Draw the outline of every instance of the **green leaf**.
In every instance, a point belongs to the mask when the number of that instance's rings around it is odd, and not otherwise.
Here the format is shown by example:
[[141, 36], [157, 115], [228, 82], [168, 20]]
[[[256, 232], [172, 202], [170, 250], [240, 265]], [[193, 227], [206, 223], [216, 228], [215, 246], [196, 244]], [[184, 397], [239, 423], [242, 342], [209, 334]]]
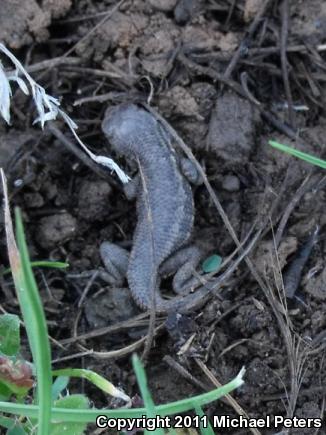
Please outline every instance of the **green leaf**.
[[324, 169], [326, 169], [326, 161], [314, 156], [295, 149], [295, 148], [290, 147], [279, 143], [275, 141], [268, 141], [269, 145], [277, 149], [287, 153], [298, 158], [316, 166], [318, 166]]
[[[157, 414], [156, 411], [155, 406], [147, 385], [147, 380], [145, 371], [143, 366], [139, 358], [138, 358], [137, 354], [133, 354], [132, 358], [133, 368], [136, 375], [137, 381], [146, 410], [146, 418], [155, 418]], [[157, 428], [153, 433], [160, 435], [164, 435], [163, 429]], [[149, 435], [149, 431], [145, 430], [144, 433]]]
[[39, 406], [37, 434], [41, 435], [47, 435], [50, 423], [52, 398], [51, 393], [52, 382], [51, 365], [51, 356], [46, 321], [42, 304], [31, 266], [24, 233], [20, 211], [17, 207], [15, 210], [16, 224], [16, 233], [17, 241], [21, 262], [17, 264], [11, 265], [15, 283], [16, 290], [26, 329], [35, 367], [37, 380], [37, 394]]
[[53, 401], [58, 399], [61, 393], [67, 386], [69, 382], [69, 377], [67, 376], [58, 376], [54, 382], [52, 386], [52, 399]]
[[7, 429], [6, 435], [26, 435], [26, 430], [25, 432], [24, 427], [17, 419], [13, 419], [6, 417], [0, 417], [0, 426], [1, 426]]
[[9, 429], [15, 425], [16, 421], [16, 420], [11, 418], [0, 416], [0, 426], [4, 427], [8, 429]]
[[[162, 416], [178, 414], [192, 410], [197, 406], [204, 406], [226, 395], [243, 384], [244, 368], [239, 373], [233, 380], [221, 387], [200, 395], [169, 403], [155, 406], [155, 410], [158, 415]], [[85, 422], [93, 423], [99, 414], [104, 415], [110, 418], [140, 418], [147, 413], [145, 408], [117, 409], [89, 409], [85, 410], [65, 409], [52, 408], [52, 420], [57, 421], [59, 420], [67, 422]], [[29, 405], [7, 402], [0, 402], [0, 412], [15, 414], [32, 418], [37, 418], [39, 411], [39, 407], [35, 405]]]
[[20, 348], [20, 321], [18, 316], [11, 314], [4, 314], [0, 316], [0, 353], [4, 354], [8, 356], [13, 356], [17, 354]]
[[215, 272], [220, 268], [222, 261], [222, 257], [221, 257], [218, 255], [214, 254], [206, 259], [202, 264], [202, 269], [204, 273], [208, 273]]
[[33, 373], [31, 364], [30, 364], [24, 360], [19, 360], [14, 357], [8, 357], [0, 354], [0, 382], [2, 386], [10, 390], [10, 392], [16, 395], [20, 398], [24, 397], [27, 393], [33, 386], [34, 382], [32, 378]]
[[5, 385], [0, 381], [0, 400], [3, 401], [7, 401], [9, 399], [12, 394], [11, 390]]
[[[66, 422], [61, 422], [51, 423], [50, 435], [62, 435], [63, 433], [66, 435], [79, 435], [83, 434], [86, 428], [87, 424], [78, 422]], [[55, 402], [54, 406], [57, 408], [61, 408], [79, 410], [84, 410], [89, 408], [89, 403], [87, 397], [83, 395], [75, 394], [76, 395], [67, 396]]]
[[22, 428], [24, 427], [18, 426], [14, 426], [16, 427], [11, 428], [7, 431], [7, 435], [26, 435], [26, 431]]

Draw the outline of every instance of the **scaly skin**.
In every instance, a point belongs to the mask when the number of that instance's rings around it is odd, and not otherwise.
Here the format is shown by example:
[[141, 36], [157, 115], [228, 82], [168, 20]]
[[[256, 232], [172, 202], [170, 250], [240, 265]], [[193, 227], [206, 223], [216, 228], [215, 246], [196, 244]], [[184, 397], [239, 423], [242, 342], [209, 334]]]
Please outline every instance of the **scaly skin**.
[[140, 166], [142, 176], [140, 180], [137, 192], [137, 223], [133, 239], [133, 246], [130, 254], [127, 272], [127, 278], [132, 296], [138, 306], [143, 309], [150, 309], [152, 304], [152, 290], [154, 286], [156, 311], [161, 312], [177, 311], [186, 312], [194, 309], [207, 293], [208, 289], [202, 289], [192, 294], [167, 300], [163, 299], [159, 291], [159, 279], [158, 272], [160, 265], [188, 241], [192, 231], [194, 216], [194, 207], [191, 186], [180, 171], [177, 155], [171, 146], [166, 132], [154, 117], [144, 109], [133, 104], [122, 104], [112, 109], [108, 109], [102, 124], [102, 128], [112, 147], [127, 159], [136, 161]]

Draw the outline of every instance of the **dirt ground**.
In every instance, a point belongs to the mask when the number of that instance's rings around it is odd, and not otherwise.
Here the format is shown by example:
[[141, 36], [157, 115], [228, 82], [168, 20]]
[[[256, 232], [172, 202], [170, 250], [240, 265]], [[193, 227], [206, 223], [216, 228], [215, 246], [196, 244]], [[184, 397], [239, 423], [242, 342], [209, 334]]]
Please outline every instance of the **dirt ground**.
[[[112, 155], [100, 127], [105, 108], [123, 101], [150, 102], [183, 138], [205, 170], [207, 178], [224, 209], [238, 239], [247, 245], [259, 233], [256, 242], [238, 268], [203, 308], [183, 318], [172, 328], [163, 327], [158, 331], [147, 359], [146, 369], [155, 403], [165, 403], [214, 389], [214, 378], [223, 384], [232, 379], [242, 367], [246, 367], [245, 384], [233, 394], [237, 404], [232, 407], [227, 400], [216, 402], [205, 409], [208, 415], [237, 415], [241, 409], [252, 418], [275, 414], [302, 417], [323, 417], [325, 405], [326, 269], [326, 223], [325, 172], [268, 147], [268, 140], [273, 139], [324, 158], [326, 154], [325, 84], [326, 80], [326, 4], [321, 0], [237, 0], [127, 0], [118, 2], [109, 0], [1, 0], [0, 38], [29, 69], [34, 78], [51, 94], [60, 98], [63, 109], [77, 122], [79, 136], [97, 154]], [[69, 272], [45, 269], [35, 271], [48, 321], [54, 367], [83, 367], [95, 370], [134, 397], [138, 390], [126, 347], [148, 334], [148, 318], [132, 302], [128, 289], [110, 288], [101, 277], [100, 242], [108, 240], [130, 247], [136, 218], [134, 204], [127, 201], [116, 176], [90, 168], [68, 149], [57, 134], [61, 131], [70, 142], [74, 140], [63, 122], [42, 130], [32, 124], [35, 114], [32, 103], [17, 90], [12, 105], [12, 127], [0, 121], [0, 162], [8, 176], [12, 204], [21, 206], [32, 260], [50, 259], [70, 262]], [[203, 184], [193, 190], [196, 207], [195, 237], [210, 245], [210, 252], [226, 258], [235, 251], [236, 245], [206, 188]], [[285, 275], [318, 225], [319, 233], [304, 268], [295, 272], [299, 284], [292, 296], [284, 298]], [[74, 382], [71, 391], [85, 391], [95, 407], [116, 406], [114, 402], [93, 387]], [[6, 280], [0, 293], [0, 304], [10, 312], [19, 312], [12, 283]], [[8, 265], [4, 234], [2, 230], [1, 264]], [[297, 429], [291, 433], [315, 434], [317, 429]], [[248, 430], [226, 429], [222, 433], [242, 434]], [[156, 322], [160, 326], [166, 319], [158, 315]], [[261, 433], [276, 433], [262, 428]], [[123, 160], [116, 160], [128, 170]]]

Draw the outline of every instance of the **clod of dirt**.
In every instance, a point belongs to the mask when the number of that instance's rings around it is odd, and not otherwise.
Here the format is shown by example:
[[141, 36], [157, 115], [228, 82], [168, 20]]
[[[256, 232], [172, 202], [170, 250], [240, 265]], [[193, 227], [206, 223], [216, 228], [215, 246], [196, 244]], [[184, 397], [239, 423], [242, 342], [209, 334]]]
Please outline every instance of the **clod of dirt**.
[[27, 207], [32, 208], [39, 208], [43, 206], [45, 202], [43, 197], [40, 193], [36, 192], [31, 192], [33, 193], [26, 193], [24, 196], [24, 201]]
[[258, 332], [264, 329], [268, 328], [272, 320], [269, 312], [262, 306], [259, 310], [253, 303], [249, 302], [239, 307], [237, 314], [230, 320], [230, 326], [235, 333], [240, 334], [245, 337], [249, 337], [253, 334]]
[[246, 22], [250, 22], [256, 15], [258, 11], [261, 6], [261, 0], [246, 0], [244, 8], [244, 19]]
[[290, 255], [296, 252], [298, 248], [298, 242], [296, 238], [292, 236], [290, 236], [283, 239], [280, 244], [277, 251], [277, 257], [275, 251], [275, 246], [273, 240], [262, 241], [259, 245], [254, 255], [254, 262], [257, 269], [260, 273], [272, 280], [279, 279], [279, 281], [275, 284], [280, 288], [282, 284], [281, 281], [280, 271], [284, 268]]
[[208, 28], [197, 25], [188, 25], [184, 28], [182, 37], [183, 41], [183, 45], [186, 49], [191, 50], [203, 50], [204, 48], [210, 51], [216, 50], [219, 46], [219, 42], [222, 35], [221, 33], [209, 27]]
[[85, 315], [91, 326], [95, 328], [102, 327], [129, 319], [136, 315], [138, 311], [133, 301], [128, 288], [110, 288], [103, 294], [89, 299], [85, 305]]
[[[200, 82], [191, 85], [189, 90], [176, 86], [162, 95], [159, 101], [159, 108], [166, 118], [170, 118], [176, 113], [171, 110], [172, 105], [176, 111], [179, 110], [180, 119], [175, 126], [178, 132], [190, 147], [196, 149], [204, 149], [207, 130], [207, 121], [214, 105], [217, 93], [215, 88], [211, 84]], [[180, 113], [180, 108], [188, 104], [184, 114]], [[177, 98], [178, 95], [186, 100], [180, 103]], [[173, 89], [179, 92], [174, 93]], [[183, 116], [187, 113], [187, 117]], [[183, 90], [178, 91], [180, 88]]]
[[79, 216], [88, 221], [95, 221], [104, 219], [108, 213], [108, 200], [112, 190], [109, 184], [104, 181], [91, 181], [85, 180], [82, 184], [79, 194], [78, 206], [78, 210]]
[[199, 109], [199, 115], [207, 120], [209, 116], [216, 100], [217, 93], [216, 88], [212, 85], [208, 83], [202, 82], [198, 82], [191, 85], [191, 93], [195, 99], [198, 105]]
[[142, 66], [147, 72], [157, 77], [163, 77], [167, 75], [171, 67], [170, 63], [171, 55], [175, 49], [176, 43], [180, 33], [168, 20], [163, 20], [167, 22], [164, 27], [145, 35], [140, 45], [140, 52], [142, 56], [141, 60]]
[[226, 35], [219, 31], [212, 25], [208, 25], [204, 27], [200, 25], [196, 24], [188, 24], [183, 30], [182, 38], [183, 42], [183, 46], [188, 50], [208, 51], [221, 50], [224, 52], [230, 52], [236, 49], [239, 42], [239, 36], [232, 32], [228, 32]]
[[308, 2], [296, 2], [292, 3], [290, 12], [292, 17], [291, 24], [291, 32], [304, 40], [308, 38], [311, 42], [315, 41], [317, 43], [326, 36], [326, 6], [325, 2], [318, 0], [311, 0]]
[[48, 36], [47, 28], [51, 21], [51, 16], [50, 11], [42, 10], [35, 0], [1, 0], [0, 27], [0, 40], [13, 49], [19, 48], [25, 44], [29, 44], [33, 42], [33, 38], [37, 41], [44, 41]]
[[[265, 393], [271, 394], [279, 390], [283, 386], [280, 380], [277, 375], [276, 371], [269, 368], [265, 361], [260, 360], [259, 358], [254, 358], [249, 364], [246, 371], [246, 382], [248, 382], [248, 386], [256, 388], [260, 387], [260, 388], [264, 389]], [[271, 383], [271, 377], [274, 380]]]
[[61, 244], [68, 240], [74, 236], [76, 231], [76, 220], [73, 216], [68, 213], [64, 213], [43, 217], [40, 221], [38, 229], [37, 238], [38, 243], [45, 249], [51, 249], [59, 244]]
[[42, 5], [43, 10], [45, 10], [50, 11], [53, 18], [56, 19], [61, 17], [67, 14], [67, 13], [70, 9], [72, 5], [72, 0], [43, 0]]
[[164, 96], [159, 103], [160, 110], [164, 113], [167, 118], [171, 117], [172, 114], [185, 117], [193, 116], [201, 118], [199, 114], [199, 108], [197, 103], [194, 97], [184, 87], [178, 86], [174, 86], [167, 91]]
[[[76, 50], [79, 56], [83, 58], [88, 58], [95, 52], [94, 59], [98, 61], [103, 59], [103, 55], [109, 49], [113, 50], [118, 48], [127, 49], [133, 44], [137, 36], [142, 35], [145, 29], [148, 25], [148, 18], [145, 16], [137, 13], [129, 15], [116, 11], [107, 22], [105, 22], [90, 41], [89, 40], [80, 43]], [[83, 28], [81, 37], [88, 32], [89, 28]]]
[[227, 93], [220, 97], [216, 102], [210, 121], [207, 139], [207, 147], [211, 150], [218, 156], [230, 162], [243, 162], [248, 160], [255, 144], [256, 131], [258, 118], [256, 111], [248, 101], [243, 99], [232, 93]]
[[305, 292], [309, 293], [312, 296], [318, 300], [326, 300], [326, 267], [324, 267], [321, 272], [318, 273], [306, 280], [307, 281], [304, 287]]
[[175, 7], [177, 3], [177, 0], [149, 0], [149, 4], [154, 8], [157, 10], [164, 12], [168, 12], [172, 11]]

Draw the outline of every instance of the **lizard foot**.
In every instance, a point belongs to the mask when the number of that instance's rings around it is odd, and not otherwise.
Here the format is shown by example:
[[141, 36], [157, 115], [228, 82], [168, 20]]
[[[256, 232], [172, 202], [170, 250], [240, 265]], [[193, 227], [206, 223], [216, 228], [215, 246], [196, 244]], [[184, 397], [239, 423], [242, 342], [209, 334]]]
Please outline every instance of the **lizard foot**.
[[129, 252], [126, 250], [112, 243], [108, 242], [103, 242], [100, 247], [100, 254], [106, 270], [105, 280], [110, 284], [118, 287], [122, 287], [126, 277], [129, 259]]
[[202, 258], [203, 254], [199, 248], [193, 245], [182, 248], [164, 262], [160, 268], [160, 272], [161, 276], [168, 276], [174, 273], [173, 282], [173, 289], [176, 294], [181, 295], [186, 295], [190, 293], [198, 283], [198, 278], [193, 275], [193, 274]]

